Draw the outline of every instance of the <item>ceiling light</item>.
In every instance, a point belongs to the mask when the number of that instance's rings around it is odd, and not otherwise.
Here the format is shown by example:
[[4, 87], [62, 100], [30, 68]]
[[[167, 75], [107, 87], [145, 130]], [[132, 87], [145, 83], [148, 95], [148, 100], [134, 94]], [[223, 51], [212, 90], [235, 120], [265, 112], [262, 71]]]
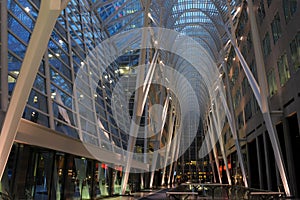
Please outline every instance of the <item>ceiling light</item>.
[[26, 7], [25, 10], [28, 14], [30, 12], [30, 8], [28, 7]]

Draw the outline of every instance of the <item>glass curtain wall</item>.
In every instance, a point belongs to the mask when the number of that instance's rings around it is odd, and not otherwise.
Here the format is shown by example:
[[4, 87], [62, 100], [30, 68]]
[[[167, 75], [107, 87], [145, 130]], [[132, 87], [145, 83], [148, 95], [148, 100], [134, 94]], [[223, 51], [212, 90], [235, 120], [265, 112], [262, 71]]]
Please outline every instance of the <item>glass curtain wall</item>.
[[116, 166], [85, 158], [51, 150], [20, 144], [14, 144], [8, 163], [1, 182], [1, 192], [8, 195], [12, 198], [17, 199], [37, 199], [41, 200], [45, 199], [79, 199], [90, 199], [103, 197], [119, 193], [120, 182], [122, 174], [118, 166]]
[[[84, 141], [106, 149], [111, 150], [112, 143], [122, 150], [127, 148], [128, 136], [118, 127], [113, 116], [111, 104], [112, 93], [117, 79], [120, 75], [116, 62], [110, 63], [108, 67], [100, 60], [97, 66], [104, 69], [107, 67], [106, 73], [102, 77], [97, 77], [99, 70], [93, 69], [86, 60], [90, 51], [94, 49], [103, 40], [108, 37], [106, 32], [101, 30], [98, 14], [93, 11], [91, 7], [91, 2], [87, 1], [71, 0], [58, 18], [48, 44], [48, 47], [42, 60], [37, 74], [25, 109], [23, 114], [23, 118], [50, 128], [75, 139], [79, 139], [82, 132]], [[7, 2], [8, 49], [8, 90], [10, 96], [12, 94], [25, 54], [38, 14], [40, 4], [40, 0], [10, 0]], [[96, 89], [94, 95], [90, 85], [96, 85]], [[83, 102], [90, 102], [91, 106], [87, 107]], [[99, 138], [99, 133], [103, 136], [100, 144]], [[76, 88], [75, 82], [81, 86]]]

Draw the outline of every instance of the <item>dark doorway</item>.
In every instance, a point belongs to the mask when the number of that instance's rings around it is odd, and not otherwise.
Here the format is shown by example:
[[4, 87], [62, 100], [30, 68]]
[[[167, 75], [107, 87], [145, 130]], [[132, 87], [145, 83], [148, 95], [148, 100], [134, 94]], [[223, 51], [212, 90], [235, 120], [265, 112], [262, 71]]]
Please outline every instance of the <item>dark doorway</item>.
[[296, 170], [295, 170], [297, 190], [298, 196], [299, 198], [300, 188], [300, 171], [299, 173], [300, 165], [299, 155], [300, 149], [300, 138], [298, 120], [297, 115], [296, 113], [291, 116], [287, 118], [291, 140], [291, 146], [293, 154], [294, 165]]
[[256, 140], [254, 140], [249, 143], [248, 144], [248, 151], [249, 159], [250, 167], [249, 165], [250, 171], [250, 183], [251, 183], [250, 187], [254, 188], [258, 188], [260, 187], [259, 182], [259, 177], [258, 164], [257, 153], [256, 144]]

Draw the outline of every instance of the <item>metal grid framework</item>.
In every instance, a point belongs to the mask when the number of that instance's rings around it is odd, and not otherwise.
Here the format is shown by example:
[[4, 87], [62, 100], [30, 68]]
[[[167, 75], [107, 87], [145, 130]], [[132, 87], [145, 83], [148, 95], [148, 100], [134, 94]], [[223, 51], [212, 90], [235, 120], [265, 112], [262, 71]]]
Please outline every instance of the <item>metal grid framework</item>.
[[[53, 9], [58, 17], [57, 22], [47, 19], [55, 25], [50, 36], [47, 55], [42, 56], [40, 61], [36, 58], [35, 62], [40, 63], [33, 89], [29, 95], [29, 102], [37, 103], [35, 99], [39, 98], [39, 104], [32, 104], [28, 103], [25, 111], [35, 119], [35, 109], [41, 110], [39, 118], [44, 118], [44, 125], [57, 130], [59, 124], [67, 125], [71, 137], [79, 137], [75, 134], [78, 130], [83, 141], [100, 147], [111, 148], [104, 145], [116, 144], [114, 152], [125, 155], [123, 150], [136, 143], [123, 136], [122, 129], [128, 127], [126, 123], [117, 128], [109, 103], [114, 99], [112, 92], [114, 84], [118, 79], [118, 67], [116, 63], [107, 61], [117, 59], [116, 55], [121, 55], [128, 50], [137, 49], [144, 44], [137, 42], [138, 36], [133, 34], [129, 34], [131, 30], [144, 27], [160, 28], [177, 31], [170, 35], [174, 40], [165, 44], [171, 52], [155, 49], [155, 45], [148, 47], [156, 50], [151, 56], [141, 53], [140, 64], [163, 61], [164, 65], [170, 66], [189, 80], [188, 84], [175, 79], [169, 84], [174, 84], [177, 90], [184, 100], [183, 105], [173, 104], [174, 108], [182, 107], [177, 117], [184, 116], [180, 122], [184, 125], [176, 132], [183, 137], [182, 144], [191, 139], [189, 135], [184, 133], [184, 129], [197, 130], [197, 119], [208, 120], [212, 127], [210, 131], [220, 134], [225, 121], [225, 116], [227, 117], [233, 133], [235, 134], [234, 122], [226, 102], [226, 97], [219, 69], [227, 53], [230, 41], [239, 58], [253, 90], [263, 113], [272, 137], [272, 143], [275, 150], [277, 160], [285, 187], [288, 194], [284, 171], [273, 134], [266, 98], [262, 98], [257, 85], [247, 70], [248, 66], [237, 47], [233, 30], [235, 25], [232, 20], [239, 14], [243, 2], [236, 0], [229, 1], [209, 0], [171, 0], [167, 1], [159, 0], [131, 0], [84, 1], [70, 0], [60, 1], [56, 0], [54, 4], [49, 4], [49, 8]], [[13, 84], [18, 77], [22, 60], [26, 58], [25, 52], [31, 36], [34, 32], [36, 19], [45, 13], [38, 13], [39, 1], [12, 0], [8, 6], [8, 43], [8, 57], [14, 61], [15, 66], [10, 66], [9, 75]], [[114, 36], [119, 33], [123, 33], [121, 39], [105, 44], [111, 46], [108, 52], [100, 48], [89, 60], [85, 60], [86, 53], [107, 38]], [[109, 71], [100, 78], [99, 82], [94, 82], [93, 73], [103, 73], [103, 69], [95, 68], [98, 64], [109, 67]], [[155, 44], [158, 34], [154, 33], [146, 38]], [[189, 99], [195, 91], [197, 98], [197, 104]], [[73, 89], [73, 83], [79, 79], [75, 93]], [[8, 131], [15, 132], [14, 128], [10, 128], [2, 136], [8, 135]], [[103, 58], [97, 61], [93, 60], [93, 56]], [[122, 191], [127, 182], [125, 174]], [[44, 86], [46, 81], [47, 87], [36, 88], [40, 85]], [[200, 113], [192, 112], [199, 107]], [[224, 162], [225, 151], [221, 148]], [[131, 168], [130, 161], [125, 168]], [[167, 110], [173, 113], [172, 106]], [[64, 5], [55, 7], [55, 3]], [[13, 91], [14, 83], [9, 91]], [[9, 31], [21, 29], [24, 31]], [[88, 108], [91, 101], [93, 106]], [[96, 85], [96, 92], [92, 89]], [[123, 102], [123, 98], [116, 101]], [[122, 118], [122, 111], [118, 117]], [[109, 127], [102, 122], [109, 123]], [[123, 108], [114, 108], [119, 111]], [[46, 100], [50, 105], [44, 104]], [[117, 104], [122, 107], [123, 103]], [[41, 38], [47, 39], [45, 35]], [[220, 146], [223, 146], [220, 139]], [[100, 112], [105, 109], [105, 113]]]
[[[158, 49], [159, 61], [163, 61], [165, 66], [170, 66], [187, 79], [189, 84], [174, 79], [170, 84], [175, 84], [180, 97], [184, 97], [184, 106], [175, 101], [168, 109], [168, 114], [181, 108], [181, 112], [177, 112], [177, 124], [184, 123], [178, 132], [184, 132], [184, 129], [188, 129], [192, 132], [197, 132], [199, 119], [204, 119], [218, 94], [214, 94], [217, 85], [223, 95], [225, 94], [219, 78], [220, 73], [217, 67], [221, 61], [220, 53], [228, 39], [224, 28], [229, 17], [226, 1], [154, 1], [125, 0], [91, 1], [83, 1], [71, 0], [66, 7], [58, 17], [50, 38], [46, 55], [42, 59], [23, 117], [32, 120], [39, 119], [39, 123], [75, 138], [79, 138], [83, 141], [125, 156], [124, 150], [128, 149], [128, 122], [117, 124], [124, 116], [122, 110], [127, 109], [125, 99], [114, 99], [113, 92], [114, 87], [119, 78], [118, 69], [114, 53], [121, 55], [132, 49], [138, 49], [142, 46], [138, 40], [140, 36], [127, 33], [131, 30], [144, 27], [162, 28], [175, 31], [172, 35], [173, 41], [165, 44], [165, 49], [169, 49], [173, 52], [169, 52]], [[13, 0], [8, 3], [8, 35], [9, 79], [9, 95], [13, 91], [30, 38], [38, 16], [40, 3], [36, 1], [26, 0]], [[111, 49], [98, 49], [92, 54], [86, 55], [103, 41], [122, 32], [122, 39], [114, 41], [106, 45], [114, 47]], [[187, 134], [180, 134], [184, 141], [189, 141], [194, 138]], [[220, 112], [220, 127], [226, 118], [224, 112]], [[235, 10], [239, 6], [235, 1], [231, 1], [231, 10]], [[111, 101], [118, 101], [119, 107], [111, 108]], [[197, 98], [196, 102], [190, 100], [192, 93], [196, 94]], [[191, 111], [197, 110], [198, 106], [201, 112], [190, 115]], [[112, 109], [120, 111], [113, 117]], [[99, 81], [95, 74], [103, 74]], [[164, 133], [165, 138], [175, 133]], [[181, 40], [189, 37], [183, 44]], [[187, 118], [180, 121], [181, 116]], [[154, 40], [155, 35], [148, 39]], [[88, 55], [91, 60], [85, 60]], [[151, 62], [151, 56], [146, 61]], [[99, 65], [104, 68], [97, 69]], [[218, 109], [222, 111], [222, 106]], [[193, 121], [197, 124], [189, 123]]]

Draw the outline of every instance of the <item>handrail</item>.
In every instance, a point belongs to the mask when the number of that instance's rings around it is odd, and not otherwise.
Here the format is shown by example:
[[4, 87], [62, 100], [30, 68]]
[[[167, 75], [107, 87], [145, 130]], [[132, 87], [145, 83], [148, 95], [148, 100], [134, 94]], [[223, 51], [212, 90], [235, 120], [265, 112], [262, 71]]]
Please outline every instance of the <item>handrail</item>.
[[[220, 188], [223, 196], [226, 193], [228, 199], [251, 199], [259, 197], [259, 199], [279, 199], [277, 198], [284, 199], [292, 199], [295, 197], [291, 196], [286, 196], [286, 194], [282, 191], [272, 191], [253, 188], [238, 185], [234, 185], [215, 183], [184, 183], [166, 193], [168, 197], [172, 195], [196, 195], [195, 193], [202, 191], [205, 196], [209, 195], [212, 199], [213, 199], [219, 195], [215, 192], [219, 190]], [[200, 193], [197, 194], [200, 195]]]

